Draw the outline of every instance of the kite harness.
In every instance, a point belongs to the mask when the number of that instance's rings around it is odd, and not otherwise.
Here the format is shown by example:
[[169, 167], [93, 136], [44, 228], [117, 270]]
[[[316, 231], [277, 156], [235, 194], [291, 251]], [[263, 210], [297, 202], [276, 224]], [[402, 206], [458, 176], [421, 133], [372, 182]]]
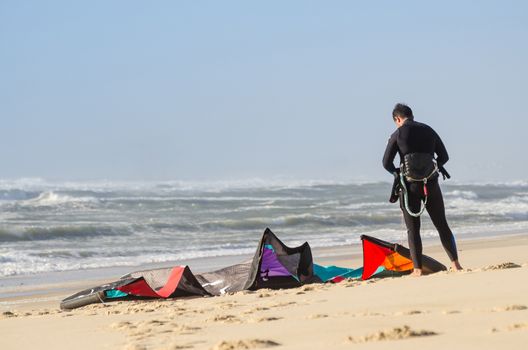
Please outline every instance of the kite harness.
[[[399, 177], [401, 188], [403, 195], [404, 206], [409, 215], [416, 217], [421, 216], [427, 206], [428, 194], [427, 184], [428, 180], [438, 176], [438, 173], [441, 171], [444, 178], [450, 175], [444, 169], [440, 170], [432, 155], [427, 153], [411, 153], [405, 155], [401, 167], [401, 174], [394, 173], [394, 175]], [[424, 198], [421, 202], [421, 207], [419, 211], [415, 213], [409, 207], [408, 192], [405, 180], [408, 182], [423, 182], [423, 190]]]

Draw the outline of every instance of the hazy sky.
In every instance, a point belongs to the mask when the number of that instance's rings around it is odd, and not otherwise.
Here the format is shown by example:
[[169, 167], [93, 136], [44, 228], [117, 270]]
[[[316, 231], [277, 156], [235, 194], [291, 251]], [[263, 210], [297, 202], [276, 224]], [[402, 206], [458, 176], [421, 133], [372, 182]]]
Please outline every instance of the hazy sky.
[[169, 179], [194, 180], [286, 177], [296, 179], [391, 179], [380, 164], [387, 139], [394, 129], [390, 111], [397, 101], [407, 102], [414, 110], [416, 119], [430, 124], [443, 138], [452, 160], [445, 166], [457, 180], [519, 180], [528, 179], [528, 119], [528, 1], [329, 1], [15, 1], [1, 0], [0, 5], [0, 178], [37, 177], [74, 180], [91, 179], [142, 180]]

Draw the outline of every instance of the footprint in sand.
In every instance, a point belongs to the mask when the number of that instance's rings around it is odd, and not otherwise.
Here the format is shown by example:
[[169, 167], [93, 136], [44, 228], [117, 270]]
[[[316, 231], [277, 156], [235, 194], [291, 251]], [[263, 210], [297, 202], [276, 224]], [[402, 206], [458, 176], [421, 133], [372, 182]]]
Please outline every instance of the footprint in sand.
[[132, 322], [126, 321], [120, 321], [122, 322], [117, 322], [110, 325], [111, 328], [119, 330], [129, 330], [137, 328]]
[[307, 317], [309, 319], [317, 319], [326, 318], [329, 316], [326, 314], [314, 314]]
[[151, 334], [138, 333], [134, 333], [134, 334], [129, 335], [132, 339], [134, 341], [143, 341], [152, 336]]
[[142, 312], [141, 308], [140, 308], [133, 306], [126, 309], [126, 311], [127, 314], [135, 314], [140, 313]]
[[174, 318], [188, 314], [186, 311], [171, 311], [173, 312], [169, 312], [169, 316], [173, 318]]
[[2, 318], [11, 318], [18, 317], [19, 315], [18, 313], [11, 311], [6, 311], [2, 313]]
[[268, 307], [255, 307], [255, 308], [248, 310], [244, 311], [243, 314], [252, 314], [256, 312], [267, 311], [271, 309]]
[[235, 302], [231, 303], [224, 303], [222, 304], [217, 308], [222, 309], [230, 309], [240, 306]]
[[214, 346], [211, 350], [232, 350], [247, 349], [266, 348], [278, 346], [281, 344], [270, 340], [252, 339], [247, 340], [223, 341]]
[[447, 315], [454, 314], [458, 314], [462, 312], [458, 310], [445, 310], [441, 312], [443, 313], [442, 314]]
[[257, 296], [260, 298], [270, 297], [273, 296], [269, 293], [264, 292], [262, 293], [261, 293]]
[[257, 323], [265, 322], [276, 321], [282, 319], [281, 317], [264, 317], [256, 319], [255, 319], [250, 322]]
[[129, 333], [129, 336], [133, 337], [136, 339], [140, 340], [148, 338], [153, 336], [153, 329], [151, 328], [146, 327], [142, 326], [144, 327], [138, 327], [138, 329], [134, 330], [133, 331]]
[[108, 310], [106, 311], [106, 315], [118, 315], [122, 313], [121, 310], [115, 309], [117, 310]]
[[171, 311], [176, 312], [186, 312], [188, 309], [184, 307], [180, 307], [176, 306], [177, 307], [171, 308]]
[[406, 339], [416, 337], [420, 337], [437, 335], [438, 333], [428, 330], [412, 330], [409, 326], [405, 325], [402, 327], [397, 327], [389, 330], [379, 331], [375, 333], [364, 336], [358, 337], [348, 337], [348, 341], [355, 343], [362, 343], [378, 341], [385, 341]]
[[196, 327], [192, 327], [183, 325], [179, 325], [175, 323], [169, 323], [168, 321], [160, 320], [152, 320], [132, 323], [134, 322], [126, 321], [117, 322], [110, 325], [110, 328], [127, 332], [128, 336], [133, 338], [139, 340], [154, 336], [156, 334], [168, 333], [185, 334], [193, 334], [202, 328]]
[[[368, 317], [372, 316], [376, 317], [381, 316], [387, 316], [381, 313], [375, 312], [364, 312], [362, 313], [357, 313], [352, 315], [352, 317]], [[401, 313], [400, 314], [401, 316]]]
[[174, 322], [172, 322], [166, 326], [171, 332], [193, 332], [197, 331], [201, 329], [200, 327], [196, 327], [184, 325], [181, 325]]
[[[514, 331], [524, 329], [528, 329], [528, 323], [517, 323], [515, 324], [509, 325], [508, 327], [503, 330], [507, 331]], [[502, 331], [499, 329], [494, 327], [491, 331], [492, 333], [496, 333]]]
[[410, 310], [406, 311], [398, 312], [394, 313], [395, 316], [408, 315], [414, 315], [423, 314], [424, 312], [425, 311], [417, 310]]
[[154, 319], [154, 320], [147, 321], [143, 324], [150, 326], [160, 326], [164, 325], [168, 323], [168, 321]]
[[518, 323], [508, 326], [508, 330], [512, 331], [515, 330], [524, 329], [528, 329], [528, 323]]
[[[200, 314], [209, 313], [215, 310], [216, 309], [211, 308], [207, 308], [205, 309], [200, 309], [190, 310], [187, 312], [191, 312], [196, 314]], [[222, 308], [220, 307], [220, 309], [224, 309]]]
[[343, 285], [347, 288], [354, 287], [355, 287], [362, 284], [362, 282], [360, 281], [351, 281], [349, 282], [345, 282], [347, 283]]
[[497, 307], [492, 310], [494, 312], [512, 311], [516, 311], [527, 310], [528, 308], [527, 306], [523, 305], [507, 305], [509, 306], [501, 307]]
[[410, 310], [403, 313], [406, 315], [415, 315], [424, 313], [423, 311], [419, 310]]
[[484, 271], [493, 270], [498, 270], [515, 268], [519, 268], [522, 266], [512, 262], [506, 262], [500, 264], [490, 265], [483, 268]]
[[178, 327], [178, 331], [182, 334], [193, 334], [197, 331], [201, 329], [200, 327], [196, 327], [190, 326], [182, 325]]
[[274, 308], [278, 308], [282, 307], [289, 306], [297, 304], [296, 302], [282, 302], [280, 303], [274, 304], [269, 307]]
[[[452, 268], [450, 268], [446, 271], [441, 272], [443, 273], [450, 274], [463, 274], [472, 273], [473, 271], [473, 269], [469, 268], [464, 268], [460, 270], [456, 270]], [[408, 276], [411, 277], [413, 276]], [[477, 270], [478, 272], [478, 269]]]
[[257, 307], [252, 310], [254, 311], [264, 311], [271, 310], [267, 307]]
[[231, 323], [241, 323], [240, 319], [233, 315], [217, 315], [211, 319], [208, 320], [212, 322]]

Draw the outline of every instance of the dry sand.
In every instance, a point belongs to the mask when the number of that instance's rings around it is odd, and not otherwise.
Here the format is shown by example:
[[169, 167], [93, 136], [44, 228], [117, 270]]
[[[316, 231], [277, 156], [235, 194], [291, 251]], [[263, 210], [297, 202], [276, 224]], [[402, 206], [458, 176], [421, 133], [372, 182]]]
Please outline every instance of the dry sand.
[[[427, 349], [524, 349], [528, 343], [528, 234], [514, 236], [459, 242], [461, 261], [467, 270], [460, 272], [446, 272], [418, 278], [407, 277], [362, 281], [347, 281], [337, 284], [308, 285], [300, 288], [285, 290], [262, 290], [218, 297], [171, 300], [120, 302], [92, 305], [65, 313], [58, 309], [59, 301], [76, 290], [92, 286], [93, 282], [78, 282], [62, 292], [42, 293], [34, 297], [0, 298], [0, 349], [128, 349], [254, 349], [265, 348], [288, 349], [385, 349], [407, 349], [417, 347]], [[334, 264], [355, 267], [362, 265], [358, 257], [350, 258], [335, 258]], [[446, 262], [442, 247], [425, 247], [425, 253]], [[51, 291], [59, 286], [49, 286]]]

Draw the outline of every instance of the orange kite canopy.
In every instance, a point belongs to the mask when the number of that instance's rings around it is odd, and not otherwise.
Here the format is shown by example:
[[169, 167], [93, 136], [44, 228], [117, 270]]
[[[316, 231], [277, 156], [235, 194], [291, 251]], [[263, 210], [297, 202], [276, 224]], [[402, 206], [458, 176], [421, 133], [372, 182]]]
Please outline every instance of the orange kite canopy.
[[[366, 235], [361, 236], [363, 247], [363, 270], [362, 279], [365, 280], [370, 278], [374, 275], [387, 271], [393, 272], [390, 274], [404, 274], [413, 271], [413, 264], [410, 255], [409, 249], [397, 244], [391, 243]], [[439, 262], [425, 255], [422, 258], [422, 267], [425, 273], [431, 273], [446, 270], [445, 266]]]

